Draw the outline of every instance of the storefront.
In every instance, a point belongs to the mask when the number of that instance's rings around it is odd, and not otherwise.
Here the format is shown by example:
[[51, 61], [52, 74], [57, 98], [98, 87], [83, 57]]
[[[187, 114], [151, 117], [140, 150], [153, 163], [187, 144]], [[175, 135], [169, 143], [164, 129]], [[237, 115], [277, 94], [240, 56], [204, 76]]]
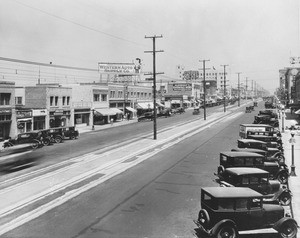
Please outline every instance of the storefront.
[[71, 114], [70, 110], [58, 109], [54, 110], [56, 111], [50, 111], [50, 120], [49, 124], [50, 128], [61, 127], [67, 126], [70, 125], [70, 118]]
[[94, 125], [99, 125], [108, 124], [112, 118], [114, 121], [117, 120], [117, 113], [113, 110], [109, 108], [95, 108], [94, 111]]
[[47, 110], [45, 109], [34, 109], [32, 110], [33, 122], [33, 130], [41, 130], [46, 129], [46, 122]]
[[0, 112], [0, 141], [5, 139], [9, 138], [11, 126], [11, 118], [12, 113], [11, 109], [1, 109]]
[[21, 109], [23, 110], [16, 110], [16, 114], [17, 128], [17, 132], [18, 134], [28, 132], [33, 130], [32, 124], [33, 125], [32, 111], [31, 109], [25, 110]]
[[90, 125], [89, 119], [90, 121], [90, 116], [92, 112], [90, 108], [85, 108], [83, 109], [75, 109], [74, 114], [74, 124], [75, 126], [78, 125], [86, 124], [87, 126]]

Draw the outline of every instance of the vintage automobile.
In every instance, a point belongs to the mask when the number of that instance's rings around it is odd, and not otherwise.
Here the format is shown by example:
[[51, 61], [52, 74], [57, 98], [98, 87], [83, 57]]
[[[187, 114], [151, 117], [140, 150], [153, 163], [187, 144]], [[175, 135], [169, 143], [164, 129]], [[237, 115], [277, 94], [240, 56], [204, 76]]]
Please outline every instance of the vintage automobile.
[[265, 157], [262, 155], [256, 153], [246, 152], [241, 152], [227, 151], [225, 152], [221, 152], [220, 155], [220, 164], [217, 169], [217, 174], [219, 174], [223, 172], [226, 168], [237, 167], [254, 167], [262, 169], [268, 171], [271, 179], [278, 179], [279, 183], [286, 184], [288, 180], [289, 175], [289, 171], [287, 166], [281, 165], [279, 163], [275, 162], [265, 162]]
[[253, 102], [253, 106], [256, 107], [258, 107], [258, 102]]
[[269, 204], [263, 203], [264, 196], [250, 188], [242, 187], [205, 187], [201, 189], [201, 208], [198, 214], [198, 218], [194, 221], [200, 231], [211, 237], [227, 237], [234, 238], [239, 237], [239, 231], [250, 230], [254, 230], [268, 228], [272, 228], [277, 231], [279, 236], [283, 238], [293, 238], [297, 236], [298, 226], [297, 222], [292, 218], [288, 216], [285, 216], [284, 208], [280, 205], [276, 204]]
[[259, 115], [254, 117], [254, 121], [253, 124], [267, 124], [274, 127], [279, 127], [279, 123], [278, 119], [274, 118], [270, 117], [272, 116], [266, 115]]
[[250, 112], [254, 111], [254, 106], [248, 106], [247, 108], [246, 106], [245, 112], [248, 113], [252, 113]]
[[179, 107], [173, 110], [174, 115], [175, 114], [180, 114], [185, 113], [185, 109], [183, 107]]
[[271, 155], [274, 157], [279, 158], [283, 158], [283, 147], [278, 147], [278, 144], [273, 142], [266, 142], [258, 140], [252, 139], [239, 139], [238, 138], [237, 143], [238, 148], [251, 148], [260, 149], [268, 151], [270, 157]]
[[290, 205], [292, 196], [290, 190], [285, 187], [287, 186], [281, 186], [280, 182], [275, 180], [269, 180], [269, 173], [266, 171], [258, 168], [246, 167], [238, 167], [234, 168], [226, 168], [223, 172], [218, 174], [218, 179], [215, 181], [221, 185], [219, 186], [234, 187], [248, 187], [264, 195], [269, 195], [264, 197], [264, 202], [269, 203], [278, 203], [285, 206]]
[[9, 139], [4, 146], [7, 147], [12, 146], [10, 145], [27, 144], [31, 144], [32, 148], [38, 148], [43, 146], [44, 145], [42, 142], [41, 137], [42, 133], [40, 132], [33, 131], [29, 132], [23, 133], [17, 135], [17, 137], [13, 139]]
[[276, 110], [268, 109], [270, 110], [265, 110], [259, 111], [258, 115], [268, 115], [272, 117], [273, 118], [278, 118], [278, 114], [277, 114]]
[[285, 158], [283, 154], [278, 150], [275, 151], [280, 152], [280, 154], [275, 153], [274, 155], [273, 150], [275, 148], [267, 148], [267, 150], [258, 149], [252, 148], [233, 148], [235, 149], [231, 149], [231, 151], [246, 152], [248, 152], [260, 154], [264, 156], [264, 162], [278, 162], [279, 164], [284, 166], [285, 162]]
[[64, 138], [63, 131], [63, 129], [59, 127], [55, 128], [52, 128], [48, 129], [48, 135], [53, 139], [51, 140], [55, 143], [62, 143]]
[[34, 150], [31, 143], [25, 143], [23, 144], [15, 145], [7, 147], [1, 146], [0, 149], [0, 171], [9, 171], [9, 170], [27, 166], [36, 162], [37, 159], [32, 153]]
[[70, 126], [68, 127], [62, 127], [63, 139], [68, 139], [66, 138], [73, 140], [78, 138], [79, 136], [79, 131], [75, 129], [75, 126]]
[[154, 118], [154, 116], [153, 112], [147, 112], [145, 113], [141, 116], [138, 117], [138, 122], [144, 121], [147, 120], [151, 120], [151, 122]]
[[192, 114], [195, 115], [199, 115], [200, 113], [200, 107], [195, 107]]

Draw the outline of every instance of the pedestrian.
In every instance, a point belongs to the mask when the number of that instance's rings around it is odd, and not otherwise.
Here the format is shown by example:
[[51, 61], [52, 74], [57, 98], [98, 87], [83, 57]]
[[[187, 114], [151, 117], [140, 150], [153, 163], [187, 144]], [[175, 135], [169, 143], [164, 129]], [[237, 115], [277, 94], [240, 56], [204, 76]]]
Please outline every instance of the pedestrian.
[[130, 113], [128, 113], [127, 115], [127, 119], [129, 122], [130, 118]]
[[111, 126], [113, 126], [114, 119], [112, 117], [110, 120]]

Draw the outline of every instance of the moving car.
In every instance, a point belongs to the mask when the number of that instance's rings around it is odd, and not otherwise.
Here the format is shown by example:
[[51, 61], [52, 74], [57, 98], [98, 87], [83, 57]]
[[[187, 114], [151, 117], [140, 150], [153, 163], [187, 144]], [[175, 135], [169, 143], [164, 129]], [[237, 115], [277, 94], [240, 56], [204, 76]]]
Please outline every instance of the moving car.
[[145, 113], [141, 116], [138, 117], [138, 122], [147, 120], [151, 120], [152, 121], [154, 117], [154, 113], [152, 112], [147, 112]]
[[290, 205], [292, 196], [290, 190], [285, 187], [287, 186], [281, 186], [280, 182], [275, 180], [269, 180], [269, 173], [266, 171], [258, 168], [244, 167], [237, 167], [235, 168], [228, 168], [224, 171], [216, 176], [219, 178], [215, 180], [222, 186], [231, 187], [248, 187], [264, 195], [269, 195], [265, 197], [264, 202], [273, 203], [279, 203], [282, 205]]
[[226, 237], [235, 238], [239, 236], [239, 231], [269, 228], [272, 228], [277, 231], [279, 236], [283, 238], [292, 238], [297, 236], [298, 225], [294, 219], [285, 215], [284, 209], [281, 205], [275, 204], [267, 204], [263, 203], [264, 196], [250, 188], [242, 187], [205, 187], [201, 189], [201, 208], [199, 212], [197, 220], [194, 221], [198, 228], [207, 235], [211, 237]]
[[36, 148], [41, 147], [45, 144], [42, 143], [42, 137], [41, 139], [42, 133], [40, 132], [33, 131], [29, 132], [18, 134], [16, 138], [8, 140], [5, 146], [9, 146], [23, 144], [31, 144], [32, 148]]

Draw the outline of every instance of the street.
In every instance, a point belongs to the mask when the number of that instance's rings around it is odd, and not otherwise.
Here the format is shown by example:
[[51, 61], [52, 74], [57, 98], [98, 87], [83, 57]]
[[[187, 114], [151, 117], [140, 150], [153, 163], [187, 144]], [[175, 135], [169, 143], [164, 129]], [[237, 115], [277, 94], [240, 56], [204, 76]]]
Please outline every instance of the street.
[[[243, 113], [242, 106], [237, 112], [202, 128], [200, 132], [188, 137], [173, 145], [156, 153], [151, 152], [146, 159], [100, 183], [93, 187], [42, 214], [20, 226], [5, 233], [1, 237], [171, 237], [191, 237], [195, 227], [193, 221], [197, 216], [199, 209], [199, 192], [201, 186], [218, 186], [213, 180], [219, 158], [219, 152], [236, 147], [236, 141], [238, 137], [239, 123], [251, 123], [253, 118]], [[58, 194], [48, 195], [40, 204], [47, 204], [51, 201], [59, 198], [63, 193], [67, 194], [67, 190], [63, 190]], [[94, 175], [73, 186], [83, 186], [100, 178], [103, 174]], [[36, 209], [37, 203], [33, 204], [14, 214], [20, 214], [25, 211]], [[131, 125], [136, 128], [142, 124], [141, 128], [151, 127], [152, 123], [144, 122]], [[118, 132], [127, 129], [132, 130], [128, 124], [125, 128], [118, 128]], [[193, 116], [186, 113], [184, 120]], [[147, 139], [150, 143], [152, 139], [151, 134]], [[101, 133], [110, 134], [108, 129]], [[65, 145], [55, 145], [55, 149]], [[177, 117], [180, 124], [183, 118]], [[168, 123], [166, 118], [160, 121]], [[51, 153], [47, 153], [46, 157], [51, 157]], [[69, 146], [68, 150], [76, 148], [74, 144], [74, 148]], [[33, 175], [41, 178], [41, 174]], [[57, 150], [57, 155], [63, 151]], [[79, 143], [82, 138], [75, 142]], [[32, 166], [31, 170], [37, 169]], [[198, 119], [204, 123], [203, 119]], [[50, 178], [53, 183], [54, 178]]]

